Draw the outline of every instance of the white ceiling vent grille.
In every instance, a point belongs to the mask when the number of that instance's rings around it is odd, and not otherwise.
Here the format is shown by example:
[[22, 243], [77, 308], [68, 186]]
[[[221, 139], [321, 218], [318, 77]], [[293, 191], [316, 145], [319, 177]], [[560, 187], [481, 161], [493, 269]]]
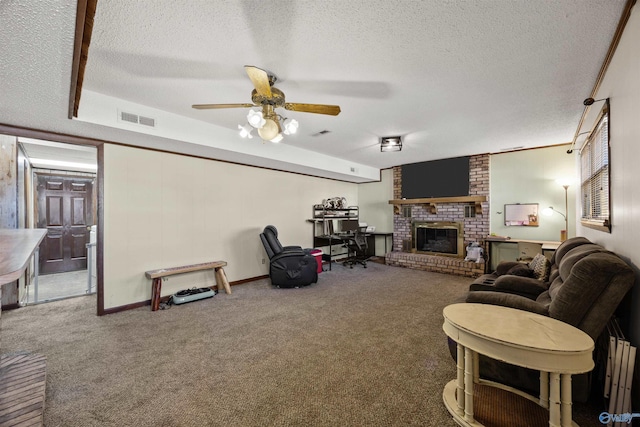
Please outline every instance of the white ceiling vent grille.
[[120, 112], [120, 120], [123, 121], [137, 124], [138, 122], [138, 115], [137, 115], [130, 113], [124, 112]]
[[146, 117], [131, 113], [122, 111], [119, 111], [119, 121], [131, 123], [138, 124], [150, 127], [155, 127], [156, 122], [154, 118]]
[[155, 127], [155, 119], [147, 117], [141, 116], [139, 116], [139, 124], [152, 127]]

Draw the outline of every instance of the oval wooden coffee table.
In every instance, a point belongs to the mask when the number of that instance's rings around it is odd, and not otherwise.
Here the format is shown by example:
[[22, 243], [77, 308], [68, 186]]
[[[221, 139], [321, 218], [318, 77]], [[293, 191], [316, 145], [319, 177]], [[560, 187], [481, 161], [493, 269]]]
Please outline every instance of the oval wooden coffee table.
[[[457, 343], [457, 379], [448, 383], [443, 392], [444, 403], [456, 422], [464, 426], [483, 426], [474, 417], [474, 384], [482, 384], [503, 389], [536, 403], [549, 412], [549, 426], [578, 426], [572, 420], [571, 375], [590, 371], [595, 367], [592, 359], [593, 341], [585, 332], [563, 322], [544, 316], [516, 309], [485, 304], [460, 303], [447, 306], [443, 309], [444, 320], [443, 331]], [[480, 379], [478, 371], [478, 353], [515, 365], [540, 371], [540, 397], [536, 398], [513, 388]]]

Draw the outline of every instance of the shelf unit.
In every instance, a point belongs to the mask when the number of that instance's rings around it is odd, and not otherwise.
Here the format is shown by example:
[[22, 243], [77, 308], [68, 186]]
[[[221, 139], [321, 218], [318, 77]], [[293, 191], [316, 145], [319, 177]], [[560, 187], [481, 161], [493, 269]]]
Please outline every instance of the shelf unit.
[[[359, 221], [359, 208], [356, 206], [351, 206], [344, 208], [328, 208], [321, 205], [314, 205], [313, 210], [312, 217], [309, 221], [313, 223], [313, 246], [316, 248], [328, 248], [328, 252], [323, 250], [322, 260], [329, 262], [329, 269], [331, 269], [332, 258], [347, 255], [346, 247], [343, 251], [343, 240], [335, 234], [341, 231], [341, 221], [346, 220], [350, 220]], [[337, 252], [335, 248], [340, 248]]]
[[324, 236], [333, 234], [336, 232], [340, 231], [340, 223], [336, 224], [336, 221], [347, 220], [359, 221], [359, 208], [356, 206], [352, 206], [345, 208], [338, 208], [332, 209], [326, 208], [322, 205], [315, 205], [313, 209], [312, 221], [314, 222], [314, 238], [317, 236]]

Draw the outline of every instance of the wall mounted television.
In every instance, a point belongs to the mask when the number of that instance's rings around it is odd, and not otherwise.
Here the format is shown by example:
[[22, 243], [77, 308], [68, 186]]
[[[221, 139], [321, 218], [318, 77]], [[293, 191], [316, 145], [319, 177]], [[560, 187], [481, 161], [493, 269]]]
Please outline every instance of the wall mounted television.
[[402, 165], [402, 197], [408, 199], [423, 198], [469, 196], [469, 157], [462, 157], [452, 158], [416, 163]]

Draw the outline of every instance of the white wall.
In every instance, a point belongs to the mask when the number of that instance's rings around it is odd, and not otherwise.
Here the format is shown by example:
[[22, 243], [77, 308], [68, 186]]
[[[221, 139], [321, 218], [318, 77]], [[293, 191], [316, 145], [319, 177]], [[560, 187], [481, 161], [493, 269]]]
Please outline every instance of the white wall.
[[[551, 216], [542, 215], [540, 211], [550, 206], [565, 214], [565, 190], [556, 180], [571, 178], [573, 183], [568, 190], [569, 212], [569, 237], [575, 236], [575, 191], [577, 187], [576, 167], [574, 155], [567, 155], [567, 145], [542, 148], [490, 155], [490, 232], [502, 236], [540, 240], [560, 241], [560, 230], [565, 229], [565, 220], [562, 215], [555, 213]], [[539, 227], [504, 226], [504, 205], [515, 203], [539, 203]]]
[[381, 180], [377, 182], [358, 184], [358, 198], [359, 204], [360, 220], [376, 227], [376, 231], [393, 232], [393, 206], [387, 202], [393, 198], [393, 169], [385, 169], [381, 171]]
[[[266, 256], [258, 235], [266, 225], [273, 224], [278, 228], [280, 241], [286, 245], [312, 246], [312, 224], [306, 221], [311, 217], [313, 205], [328, 197], [343, 196], [352, 204], [358, 204], [358, 190], [356, 184], [141, 149], [104, 144], [104, 309], [150, 300], [150, 281], [143, 276], [146, 270], [220, 260], [228, 261], [226, 272], [230, 282], [268, 274], [268, 261], [261, 263]], [[210, 286], [214, 280], [211, 271], [170, 277], [162, 286], [162, 295], [168, 295], [188, 287]]]
[[[595, 99], [610, 98], [610, 151], [611, 185], [610, 189], [611, 203], [611, 233], [602, 232], [578, 225], [576, 232], [620, 255], [633, 266], [639, 279], [640, 253], [640, 54], [640, 8], [636, 5], [627, 24], [614, 56]], [[632, 319], [631, 341], [635, 346], [640, 345], [640, 298], [637, 278], [630, 315]], [[587, 131], [592, 129], [603, 102], [597, 102], [591, 109], [581, 131]], [[578, 209], [577, 220], [580, 214]]]
[[[393, 198], [393, 168], [381, 170], [381, 180], [377, 182], [358, 184], [358, 194], [360, 221], [376, 227], [376, 232], [393, 232], [393, 206], [387, 202]], [[384, 256], [384, 237], [377, 236], [376, 239], [376, 256]], [[388, 238], [387, 247], [390, 252], [392, 246], [392, 239]]]

